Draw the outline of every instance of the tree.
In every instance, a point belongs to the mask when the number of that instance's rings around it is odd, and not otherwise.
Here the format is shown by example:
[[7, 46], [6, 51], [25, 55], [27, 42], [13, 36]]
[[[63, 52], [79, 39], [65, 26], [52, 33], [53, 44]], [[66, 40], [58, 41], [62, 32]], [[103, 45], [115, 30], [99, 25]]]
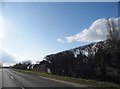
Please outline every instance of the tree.
[[116, 26], [115, 22], [111, 19], [107, 19], [107, 24], [109, 29], [108, 30], [107, 40], [111, 41], [113, 43], [120, 42], [120, 29], [118, 25], [117, 27], [118, 24], [119, 25], [119, 19], [117, 24]]
[[28, 68], [26, 67], [32, 64], [30, 60], [26, 60], [28, 61], [24, 61], [20, 63], [15, 64], [13, 67], [19, 69], [23, 69], [24, 70]]

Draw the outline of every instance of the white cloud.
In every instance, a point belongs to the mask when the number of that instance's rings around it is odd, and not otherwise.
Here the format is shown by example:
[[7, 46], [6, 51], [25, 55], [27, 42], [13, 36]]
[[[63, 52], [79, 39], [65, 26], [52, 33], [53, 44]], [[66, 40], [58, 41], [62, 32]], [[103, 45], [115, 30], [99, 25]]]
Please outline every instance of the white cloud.
[[59, 39], [58, 37], [57, 42], [64, 43], [65, 41], [60, 38]]
[[29, 57], [25, 56], [27, 57], [22, 57], [16, 54], [5, 49], [1, 49], [0, 47], [0, 66], [3, 65], [4, 66], [8, 66], [13, 65], [17, 63], [29, 60], [33, 63], [36, 63], [36, 61], [40, 61], [39, 60], [44, 58], [40, 57], [42, 58]]
[[[75, 35], [67, 37], [65, 37], [66, 40], [65, 41], [69, 43], [76, 41], [87, 42], [95, 42], [105, 40], [108, 33], [107, 33], [110, 28], [107, 23], [108, 20], [103, 18], [104, 19], [99, 19], [93, 22], [91, 26], [88, 28], [84, 29], [79, 33]], [[120, 25], [117, 24], [120, 24], [120, 23], [118, 23], [120, 20], [120, 18], [110, 18], [109, 21], [113, 20], [115, 27], [117, 27], [119, 32], [120, 32], [119, 27], [120, 29], [120, 27], [117, 26], [120, 26]], [[60, 41], [63, 41], [61, 38]]]
[[6, 65], [9, 66], [7, 65], [12, 65], [16, 63], [16, 62], [20, 62], [21, 58], [14, 53], [10, 52], [9, 51], [4, 49], [0, 49], [0, 65], [1, 63], [6, 66]]

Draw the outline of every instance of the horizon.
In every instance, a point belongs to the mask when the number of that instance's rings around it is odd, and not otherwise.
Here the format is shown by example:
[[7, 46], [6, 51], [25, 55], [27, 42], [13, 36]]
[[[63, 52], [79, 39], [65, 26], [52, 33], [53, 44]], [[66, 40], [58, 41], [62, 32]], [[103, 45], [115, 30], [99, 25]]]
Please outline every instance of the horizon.
[[102, 29], [107, 29], [106, 26], [101, 24], [106, 23], [106, 19], [114, 19], [116, 22], [118, 18], [118, 3], [116, 2], [93, 2], [89, 3], [77, 2], [78, 3], [72, 2], [63, 2], [59, 3], [55, 2], [45, 2], [47, 3], [39, 2], [35, 3], [21, 2], [16, 3], [14, 2], [8, 3], [10, 2], [3, 2], [0, 6], [0, 37], [0, 44], [1, 63], [2, 61], [4, 65], [11, 65], [21, 61], [30, 60], [34, 63], [34, 62], [43, 60], [44, 57], [49, 54], [52, 54], [60, 52], [66, 50], [81, 46], [86, 45], [90, 43], [105, 40], [106, 34], [106, 30]]

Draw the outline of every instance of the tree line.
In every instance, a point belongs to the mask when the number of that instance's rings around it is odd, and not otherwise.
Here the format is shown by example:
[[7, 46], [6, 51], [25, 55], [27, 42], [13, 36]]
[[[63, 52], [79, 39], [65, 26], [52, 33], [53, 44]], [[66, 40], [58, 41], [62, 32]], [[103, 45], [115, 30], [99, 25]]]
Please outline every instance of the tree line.
[[[42, 61], [37, 65], [41, 65], [41, 63], [46, 64], [46, 67], [50, 69], [52, 74], [55, 74], [61, 76], [79, 77], [88, 79], [92, 79], [104, 81], [108, 81], [118, 83], [120, 83], [120, 37], [120, 32], [119, 34], [120, 29], [115, 27], [113, 22], [108, 20], [108, 25], [110, 29], [108, 29], [109, 33], [107, 36], [107, 38], [105, 41], [97, 42], [99, 43], [94, 43], [81, 47], [85, 49], [89, 49], [88, 52], [88, 55], [83, 54], [80, 50], [79, 53], [76, 57], [74, 52], [70, 50], [65, 51], [54, 54], [46, 55], [43, 61]], [[26, 69], [26, 68], [30, 63], [28, 62], [27, 64], [23, 63], [22, 66], [19, 64], [14, 65], [15, 68], [22, 69]], [[96, 47], [97, 51], [94, 50], [94, 55], [90, 50], [93, 50], [93, 48], [92, 48], [95, 44], [99, 44], [98, 45], [94, 47]], [[80, 47], [79, 47], [80, 49], [82, 48]]]

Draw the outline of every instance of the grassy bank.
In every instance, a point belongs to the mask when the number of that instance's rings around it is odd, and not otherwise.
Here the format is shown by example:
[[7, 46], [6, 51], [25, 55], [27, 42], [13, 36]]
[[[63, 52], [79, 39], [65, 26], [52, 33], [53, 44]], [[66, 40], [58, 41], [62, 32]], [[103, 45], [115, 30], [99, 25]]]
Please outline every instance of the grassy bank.
[[40, 76], [50, 78], [58, 80], [61, 80], [73, 83], [80, 84], [84, 84], [88, 86], [89, 87], [96, 87], [98, 89], [120, 89], [120, 85], [107, 82], [101, 82], [93, 80], [89, 80], [85, 79], [77, 78], [68, 77], [55, 75], [42, 72], [38, 72], [27, 70], [23, 70], [13, 69], [16, 71], [23, 73], [31, 74], [36, 76]]

